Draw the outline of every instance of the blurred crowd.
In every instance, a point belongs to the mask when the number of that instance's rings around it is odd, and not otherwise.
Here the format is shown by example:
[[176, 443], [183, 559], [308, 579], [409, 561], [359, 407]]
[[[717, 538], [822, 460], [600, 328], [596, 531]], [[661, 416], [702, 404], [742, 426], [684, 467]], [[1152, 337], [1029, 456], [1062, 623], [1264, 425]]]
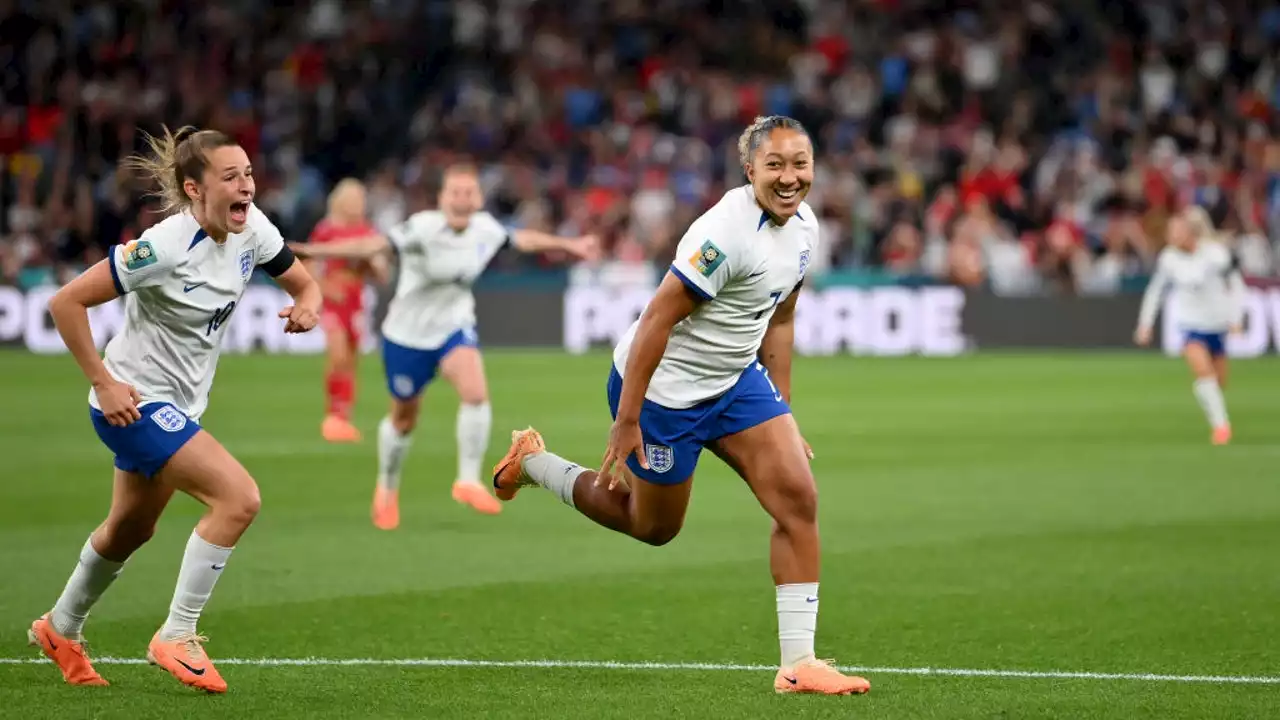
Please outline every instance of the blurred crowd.
[[[817, 180], [808, 200], [824, 223], [824, 249], [812, 267], [888, 274], [903, 282], [953, 282], [1006, 294], [1113, 293], [1140, 285], [1162, 243], [1167, 217], [1189, 203], [1201, 204], [1231, 237], [1248, 275], [1274, 276], [1273, 244], [1280, 238], [1280, 8], [1252, 2], [1137, 0], [994, 1], [888, 0], [300, 0], [294, 2], [161, 0], [0, 0], [0, 158], [0, 282], [25, 284], [63, 280], [158, 219], [138, 180], [117, 169], [119, 158], [142, 148], [139, 131], [186, 124], [222, 129], [238, 138], [255, 162], [259, 203], [290, 237], [304, 237], [322, 213], [328, 187], [346, 175], [367, 180], [373, 222], [384, 228], [433, 203], [441, 167], [460, 158], [479, 164], [490, 209], [509, 226], [602, 237], [612, 266], [662, 265], [691, 219], [743, 179], [734, 148], [738, 132], [758, 114], [789, 114], [806, 123], [818, 147]], [[503, 256], [508, 267], [538, 261]]]

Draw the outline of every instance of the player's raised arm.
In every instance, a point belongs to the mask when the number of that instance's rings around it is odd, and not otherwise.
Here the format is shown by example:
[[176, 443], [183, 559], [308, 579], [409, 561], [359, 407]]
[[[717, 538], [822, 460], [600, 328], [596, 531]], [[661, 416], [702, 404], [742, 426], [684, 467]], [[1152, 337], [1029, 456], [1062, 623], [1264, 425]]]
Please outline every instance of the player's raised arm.
[[593, 260], [599, 257], [600, 249], [599, 239], [592, 235], [577, 237], [563, 237], [528, 229], [518, 229], [511, 232], [511, 242], [514, 247], [522, 252], [531, 253], [560, 250], [580, 259]]
[[287, 319], [284, 331], [288, 333], [298, 333], [310, 331], [317, 324], [323, 300], [323, 295], [319, 284], [283, 239], [279, 231], [264, 214], [252, 207], [250, 219], [256, 231], [258, 265], [283, 289], [290, 295], [295, 303], [282, 309], [277, 316]]
[[367, 260], [392, 250], [392, 244], [386, 236], [376, 234], [358, 238], [321, 244], [309, 243], [290, 243], [289, 247], [301, 258]]

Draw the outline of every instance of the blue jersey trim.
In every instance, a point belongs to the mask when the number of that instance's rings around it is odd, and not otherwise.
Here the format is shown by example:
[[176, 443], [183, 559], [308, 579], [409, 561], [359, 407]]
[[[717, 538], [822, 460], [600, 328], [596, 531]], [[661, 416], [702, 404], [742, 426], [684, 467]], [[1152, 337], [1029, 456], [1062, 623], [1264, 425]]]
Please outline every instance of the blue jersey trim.
[[679, 270], [675, 264], [671, 264], [670, 271], [680, 279], [684, 285], [704, 301], [710, 301], [714, 297], [708, 293], [687, 277]]
[[113, 284], [117, 293], [122, 296], [126, 294], [125, 290], [120, 279], [118, 269], [116, 263], [116, 257], [117, 251], [120, 247], [119, 244], [111, 247], [108, 253], [108, 263], [111, 273]]
[[[770, 217], [767, 211], [762, 210], [760, 219], [757, 228], [757, 232], [761, 229], [770, 221]], [[798, 209], [794, 216], [799, 220], [804, 221], [804, 219]]]
[[199, 228], [195, 234], [188, 248], [189, 252], [192, 249], [204, 239], [208, 237], [207, 232], [203, 228]]

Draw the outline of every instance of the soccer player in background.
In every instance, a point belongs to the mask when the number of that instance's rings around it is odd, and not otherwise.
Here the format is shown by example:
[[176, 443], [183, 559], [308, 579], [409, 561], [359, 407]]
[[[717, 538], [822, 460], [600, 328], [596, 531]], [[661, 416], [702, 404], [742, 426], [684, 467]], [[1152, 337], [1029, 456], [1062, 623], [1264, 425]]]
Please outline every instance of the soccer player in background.
[[546, 451], [542, 438], [533, 428], [514, 432], [511, 449], [493, 472], [498, 497], [509, 501], [521, 486], [540, 485], [598, 524], [658, 547], [672, 540], [682, 528], [699, 453], [706, 447], [732, 467], [746, 482], [774, 521], [769, 560], [775, 585], [781, 658], [773, 686], [777, 692], [841, 695], [868, 692], [870, 685], [864, 678], [846, 676], [814, 654], [818, 604], [819, 554], [816, 484], [809, 465], [812, 454], [789, 409], [795, 308], [807, 266], [818, 246], [819, 221], [804, 200], [813, 180], [813, 147], [806, 131], [796, 119], [774, 116], [757, 119], [739, 138], [740, 161], [751, 184], [733, 189], [693, 223], [680, 241], [674, 262], [642, 314], [615, 349], [606, 391], [614, 421], [600, 471], [589, 470]]
[[[308, 266], [319, 279], [325, 298], [321, 316], [321, 326], [325, 332], [327, 356], [326, 381], [326, 412], [321, 429], [324, 439], [333, 443], [358, 442], [362, 435], [351, 421], [351, 413], [355, 398], [357, 366], [363, 334], [364, 293], [366, 278], [381, 281], [386, 278], [385, 257], [375, 255], [366, 262], [338, 259], [327, 260], [320, 268]], [[327, 215], [314, 227], [308, 243], [321, 244], [371, 236], [376, 233], [366, 218], [366, 191], [362, 182], [347, 177], [339, 182], [329, 194]]]
[[378, 472], [371, 512], [374, 525], [387, 531], [398, 527], [400, 474], [420, 412], [421, 393], [438, 373], [455, 388], [460, 400], [456, 423], [458, 470], [452, 493], [454, 499], [486, 514], [497, 514], [502, 507], [481, 483], [480, 473], [491, 430], [491, 406], [477, 337], [473, 284], [498, 251], [509, 243], [522, 252], [562, 251], [580, 259], [594, 259], [600, 251], [595, 237], [564, 238], [524, 229], [509, 231], [483, 209], [483, 199], [476, 170], [468, 165], [454, 165], [445, 169], [437, 209], [416, 213], [385, 236], [379, 236], [294, 248], [299, 254], [311, 258], [344, 258], [364, 260], [393, 251], [399, 256], [399, 271], [395, 292], [382, 325], [384, 365], [392, 408], [378, 426]]
[[1214, 229], [1206, 212], [1198, 206], [1188, 209], [1171, 220], [1168, 230], [1168, 243], [1158, 256], [1156, 268], [1142, 299], [1135, 339], [1137, 345], [1146, 346], [1151, 342], [1153, 326], [1165, 291], [1171, 288], [1184, 336], [1184, 357], [1194, 377], [1193, 392], [1212, 430], [1212, 444], [1223, 445], [1230, 442], [1232, 430], [1223, 393], [1228, 377], [1226, 337], [1241, 330], [1245, 307], [1246, 287], [1235, 256], [1229, 247], [1214, 237]]
[[[48, 307], [61, 337], [92, 385], [89, 395], [90, 418], [100, 439], [115, 455], [112, 503], [107, 517], [83, 545], [78, 563], [52, 610], [33, 622], [28, 636], [60, 669], [67, 683], [106, 686], [85, 652], [82, 630], [90, 610], [119, 574], [126, 560], [153, 535], [158, 518], [177, 489], [208, 506], [187, 542], [168, 618], [150, 641], [146, 657], [187, 685], [218, 694], [228, 687], [204, 651], [196, 625], [237, 542], [260, 510], [259, 492], [253, 476], [198, 423], [205, 410], [226, 327], [256, 266], [262, 268], [294, 298], [294, 304], [280, 311], [286, 333], [306, 332], [316, 325], [322, 300], [319, 286], [296, 259], [271, 221], [253, 204], [255, 185], [248, 156], [231, 138], [219, 131], [183, 129], [174, 135], [166, 128], [162, 138], [149, 138], [155, 157], [130, 159], [130, 165], [149, 174], [161, 188], [166, 211], [177, 211], [125, 246], [114, 246], [107, 257], [56, 292]], [[125, 324], [100, 357], [94, 344], [86, 309], [125, 296]]]

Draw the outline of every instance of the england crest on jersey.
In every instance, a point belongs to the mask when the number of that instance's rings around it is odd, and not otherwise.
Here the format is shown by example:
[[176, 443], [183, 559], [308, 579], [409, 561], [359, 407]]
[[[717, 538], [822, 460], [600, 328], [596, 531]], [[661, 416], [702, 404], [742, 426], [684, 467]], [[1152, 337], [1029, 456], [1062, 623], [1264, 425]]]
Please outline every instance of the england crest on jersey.
[[650, 469], [655, 472], [660, 473], [665, 473], [672, 469], [674, 462], [674, 454], [671, 448], [667, 446], [659, 445], [645, 444], [645, 452], [647, 461]]
[[243, 280], [247, 281], [251, 274], [253, 269], [254, 253], [253, 249], [247, 249], [242, 251], [239, 257], [239, 269]]
[[800, 279], [804, 278], [808, 266], [810, 262], [811, 251], [807, 249], [800, 252], [799, 263], [799, 273]]

